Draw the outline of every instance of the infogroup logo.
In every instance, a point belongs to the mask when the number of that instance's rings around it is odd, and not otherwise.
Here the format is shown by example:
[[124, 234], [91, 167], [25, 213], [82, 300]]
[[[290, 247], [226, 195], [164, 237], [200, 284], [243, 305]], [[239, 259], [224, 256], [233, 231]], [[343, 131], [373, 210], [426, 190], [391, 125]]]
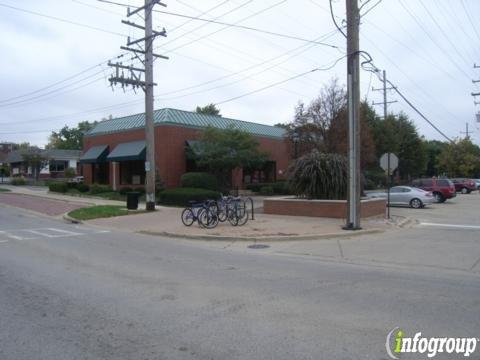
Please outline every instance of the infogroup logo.
[[434, 358], [438, 353], [457, 354], [463, 354], [463, 356], [468, 357], [474, 352], [480, 339], [478, 338], [465, 338], [429, 337], [431, 338], [422, 337], [422, 332], [417, 332], [413, 337], [406, 337], [404, 331], [397, 326], [388, 333], [385, 344], [388, 355], [393, 359], [400, 359], [396, 356], [402, 353], [410, 353], [427, 354], [428, 358]]

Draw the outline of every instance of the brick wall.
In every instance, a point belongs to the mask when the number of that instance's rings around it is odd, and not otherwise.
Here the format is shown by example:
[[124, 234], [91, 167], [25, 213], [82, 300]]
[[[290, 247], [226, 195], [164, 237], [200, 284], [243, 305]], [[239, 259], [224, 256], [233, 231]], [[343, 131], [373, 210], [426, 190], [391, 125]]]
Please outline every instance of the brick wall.
[[[276, 198], [264, 199], [264, 213], [271, 214], [298, 216], [320, 217], [337, 218], [347, 218], [347, 205], [346, 200], [311, 200]], [[384, 199], [361, 200], [361, 213], [362, 217], [368, 217], [381, 215], [385, 214], [386, 200]]]
[[[161, 177], [167, 188], [176, 187], [180, 185], [180, 178], [186, 171], [185, 140], [195, 140], [200, 138], [202, 130], [170, 125], [161, 125], [155, 127], [156, 144], [155, 149], [156, 162]], [[259, 151], [266, 152], [270, 155], [270, 160], [276, 161], [277, 178], [282, 179], [288, 166], [289, 158], [287, 146], [283, 139], [275, 139], [260, 137], [256, 137], [259, 144]], [[121, 143], [141, 140], [145, 139], [145, 134], [143, 129], [104, 135], [92, 136], [84, 138], [84, 152], [93, 146], [100, 145], [108, 145], [111, 152], [116, 146]], [[83, 164], [83, 172], [86, 184], [90, 184], [92, 179], [91, 168], [90, 164]], [[241, 188], [242, 172], [241, 170], [234, 171], [232, 179], [236, 185]], [[113, 176], [112, 164], [110, 162], [110, 184], [112, 184]], [[118, 185], [119, 174], [117, 168], [117, 183]]]

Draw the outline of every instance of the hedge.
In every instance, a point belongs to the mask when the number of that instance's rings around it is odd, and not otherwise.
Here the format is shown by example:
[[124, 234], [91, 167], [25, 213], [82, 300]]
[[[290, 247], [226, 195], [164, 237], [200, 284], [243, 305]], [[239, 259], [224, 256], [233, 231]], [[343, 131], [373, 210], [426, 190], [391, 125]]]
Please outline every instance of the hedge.
[[218, 192], [204, 189], [194, 188], [175, 188], [162, 191], [159, 195], [158, 199], [158, 203], [163, 205], [184, 206], [188, 206], [190, 201], [202, 201], [210, 199], [216, 200], [222, 195]]
[[112, 192], [112, 188], [110, 186], [106, 185], [92, 184], [90, 187], [90, 193], [93, 194], [97, 194], [107, 192]]
[[189, 172], [181, 175], [181, 187], [186, 188], [197, 188], [210, 190], [214, 191], [218, 190], [218, 184], [217, 180], [215, 176], [211, 174], [203, 172]]
[[88, 185], [87, 184], [79, 183], [76, 187], [79, 192], [84, 193], [89, 191], [90, 189]]
[[49, 185], [49, 191], [52, 192], [65, 193], [68, 191], [68, 187], [67, 183], [63, 182], [51, 182]]
[[253, 192], [261, 192], [261, 188], [266, 187], [270, 187], [273, 189], [273, 193], [276, 195], [291, 195], [291, 192], [287, 186], [285, 181], [276, 181], [278, 182], [268, 183], [262, 183], [248, 184], [246, 187], [247, 190], [251, 190]]
[[274, 190], [272, 186], [263, 186], [262, 188], [261, 186], [259, 193], [264, 196], [269, 196], [274, 195]]
[[11, 180], [11, 185], [19, 186], [22, 185], [26, 185], [26, 180], [24, 178], [20, 177], [16, 177]]

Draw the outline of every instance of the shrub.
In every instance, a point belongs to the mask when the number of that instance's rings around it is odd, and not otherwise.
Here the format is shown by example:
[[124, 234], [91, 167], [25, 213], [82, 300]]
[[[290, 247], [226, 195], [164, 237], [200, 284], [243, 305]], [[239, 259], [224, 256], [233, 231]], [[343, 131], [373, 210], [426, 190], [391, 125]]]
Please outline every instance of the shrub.
[[70, 168], [65, 169], [65, 177], [68, 178], [72, 178], [76, 176], [76, 170], [74, 168], [68, 167]]
[[262, 183], [248, 184], [246, 187], [247, 190], [251, 190], [253, 192], [260, 192], [262, 187], [272, 187], [273, 189], [274, 194], [279, 195], [290, 195], [291, 193], [288, 186], [286, 181], [276, 181], [278, 182], [270, 183]]
[[158, 200], [159, 204], [179, 206], [188, 206], [190, 201], [202, 201], [210, 199], [217, 199], [222, 195], [218, 192], [204, 189], [194, 188], [175, 188], [162, 191], [159, 195]]
[[26, 185], [26, 180], [24, 178], [20, 177], [16, 177], [11, 180], [11, 185], [19, 186]]
[[120, 189], [119, 192], [120, 194], [125, 195], [129, 192], [133, 191], [132, 190], [132, 188], [128, 187], [124, 187]]
[[79, 183], [76, 187], [79, 192], [85, 193], [89, 191], [90, 189], [88, 185], [87, 184]]
[[296, 196], [312, 199], [345, 199], [347, 190], [347, 159], [343, 155], [335, 154], [321, 153], [315, 150], [301, 157], [291, 164], [288, 170], [288, 185]]
[[275, 195], [274, 194], [274, 190], [272, 186], [264, 186], [260, 188], [260, 195], [267, 196]]
[[66, 193], [68, 189], [68, 184], [64, 182], [51, 182], [49, 185], [49, 191], [52, 192], [62, 193]]
[[181, 178], [181, 187], [186, 188], [197, 188], [211, 190], [215, 191], [218, 190], [218, 184], [217, 180], [215, 176], [211, 174], [203, 172], [190, 172], [182, 175]]
[[106, 185], [92, 184], [90, 188], [90, 193], [94, 195], [94, 194], [98, 194], [106, 192], [111, 192], [112, 190], [112, 188], [110, 186]]

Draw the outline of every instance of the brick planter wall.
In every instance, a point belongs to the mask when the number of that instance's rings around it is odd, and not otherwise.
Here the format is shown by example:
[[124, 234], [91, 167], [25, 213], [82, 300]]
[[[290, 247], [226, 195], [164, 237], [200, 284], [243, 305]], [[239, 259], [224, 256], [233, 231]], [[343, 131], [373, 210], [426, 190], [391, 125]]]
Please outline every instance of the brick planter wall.
[[[346, 218], [347, 210], [347, 204], [346, 200], [314, 200], [298, 199], [290, 197], [284, 197], [282, 198], [270, 198], [264, 199], [264, 213], [271, 214], [298, 216], [320, 217], [337, 218]], [[376, 216], [385, 214], [386, 203], [386, 199], [368, 199], [361, 201], [361, 217], [367, 217]]]

